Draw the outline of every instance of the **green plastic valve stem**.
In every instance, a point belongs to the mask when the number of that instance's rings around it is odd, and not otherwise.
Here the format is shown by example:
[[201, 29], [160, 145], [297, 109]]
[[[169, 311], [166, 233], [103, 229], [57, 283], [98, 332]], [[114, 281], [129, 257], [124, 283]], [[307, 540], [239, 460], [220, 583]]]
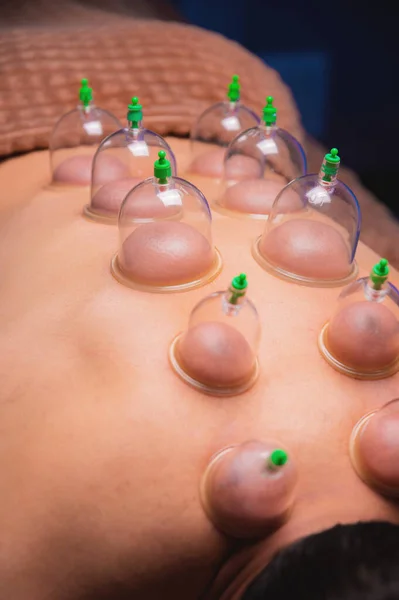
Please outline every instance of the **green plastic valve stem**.
[[273, 101], [274, 101], [273, 97], [269, 96], [266, 99], [266, 104], [263, 109], [263, 115], [262, 117], [265, 125], [267, 126], [271, 126], [275, 124], [276, 123], [277, 115], [277, 110], [273, 105]]
[[128, 107], [127, 119], [132, 129], [139, 129], [139, 124], [142, 120], [143, 116], [142, 111], [142, 105], [139, 104], [139, 100], [137, 97], [133, 97], [131, 103]]
[[234, 75], [233, 74], [231, 83], [229, 84], [228, 91], [227, 95], [230, 101], [231, 102], [235, 102], [239, 101], [240, 97], [240, 90], [239, 77], [238, 75]]
[[155, 161], [154, 166], [154, 177], [158, 179], [158, 184], [168, 184], [168, 178], [171, 177], [172, 173], [170, 161], [166, 157], [166, 152], [162, 150], [158, 154], [159, 159]]
[[248, 283], [246, 275], [247, 274], [243, 274], [243, 273], [233, 278], [229, 289], [230, 295], [229, 299], [229, 303], [235, 305], [237, 304], [239, 299], [245, 296]]
[[382, 258], [374, 267], [371, 272], [370, 277], [372, 284], [373, 289], [377, 290], [381, 290], [381, 289], [384, 284], [388, 279], [389, 273], [389, 268], [387, 259]]
[[81, 80], [81, 87], [79, 91], [79, 98], [86, 109], [90, 104], [93, 98], [92, 88], [89, 87], [88, 83], [88, 79], [85, 78]]
[[267, 465], [270, 470], [276, 470], [280, 468], [286, 464], [288, 460], [288, 456], [287, 452], [281, 449], [275, 449], [270, 455], [267, 460]]
[[331, 182], [336, 178], [339, 168], [340, 162], [340, 158], [338, 155], [338, 148], [332, 148], [330, 152], [325, 155], [321, 168], [321, 177], [323, 181], [327, 182]]

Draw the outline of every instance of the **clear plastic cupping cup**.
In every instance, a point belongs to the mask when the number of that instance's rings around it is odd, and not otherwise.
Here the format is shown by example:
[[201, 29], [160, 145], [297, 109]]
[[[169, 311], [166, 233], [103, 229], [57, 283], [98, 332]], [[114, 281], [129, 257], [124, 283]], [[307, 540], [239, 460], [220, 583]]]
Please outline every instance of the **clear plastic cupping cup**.
[[253, 256], [264, 269], [279, 277], [298, 284], [320, 287], [332, 287], [345, 285], [357, 276], [355, 257], [360, 232], [361, 216], [359, 204], [352, 190], [337, 178], [340, 162], [337, 149], [333, 148], [324, 158], [319, 174], [311, 174], [295, 179], [281, 190], [274, 202], [262, 235], [254, 241]]
[[121, 128], [102, 141], [94, 157], [91, 186], [91, 202], [84, 209], [85, 216], [93, 220], [103, 223], [116, 224], [122, 202], [129, 192], [139, 183], [145, 179], [152, 176], [154, 163], [160, 150], [164, 151], [170, 164], [172, 175], [176, 175], [176, 162], [175, 157], [168, 143], [158, 134], [144, 127], [142, 123], [143, 115], [142, 107], [137, 97], [133, 97], [131, 103], [128, 107], [127, 118], [128, 124], [126, 128]]
[[359, 379], [378, 379], [387, 377], [397, 372], [399, 368], [399, 292], [389, 280], [389, 268], [387, 259], [381, 259], [373, 268], [369, 277], [362, 277], [345, 287], [339, 296], [336, 308], [328, 323], [323, 327], [319, 337], [319, 347], [322, 355], [332, 367], [344, 374]]
[[188, 172], [216, 179], [221, 179], [223, 172], [223, 164], [225, 151], [228, 145], [239, 132], [258, 125], [259, 119], [253, 111], [240, 102], [240, 85], [238, 76], [234, 75], [228, 89], [226, 101], [219, 102], [209, 107], [199, 116], [190, 133], [191, 147], [191, 162], [188, 168]]
[[396, 459], [399, 451], [399, 397], [390, 400], [382, 406], [364, 414], [354, 427], [350, 438], [349, 451], [352, 464], [358, 476], [369, 486], [379, 493], [397, 500], [399, 499], [399, 463]]
[[153, 167], [154, 175], [135, 186], [124, 199], [119, 212], [118, 223], [120, 244], [118, 253], [112, 260], [111, 269], [115, 278], [124, 285], [141, 290], [161, 293], [183, 291], [201, 286], [213, 280], [220, 272], [222, 265], [220, 254], [214, 246], [212, 236], [212, 217], [208, 202], [200, 190], [186, 180], [173, 176], [171, 163], [166, 156], [166, 151], [160, 150]]
[[247, 296], [247, 280], [245, 274], [240, 274], [233, 279], [228, 289], [211, 294], [198, 303], [191, 312], [187, 330], [175, 338], [171, 345], [169, 355], [171, 364], [175, 371], [185, 382], [202, 392], [213, 395], [234, 395], [242, 393], [251, 387], [257, 379], [259, 370], [257, 357], [261, 331], [258, 313], [255, 306]]
[[119, 120], [109, 112], [96, 106], [93, 101], [93, 93], [87, 79], [83, 79], [79, 93], [79, 103], [77, 107], [61, 117], [52, 131], [49, 142], [51, 174], [53, 184], [76, 186], [90, 186], [93, 157], [101, 141], [107, 136], [121, 127]]
[[239, 134], [229, 145], [226, 151], [224, 161], [223, 178], [218, 195], [214, 204], [214, 208], [231, 216], [241, 217], [245, 216], [258, 219], [268, 218], [274, 201], [278, 194], [290, 181], [305, 174], [307, 169], [305, 153], [299, 141], [286, 131], [277, 126], [277, 110], [273, 103], [273, 97], [268, 96], [263, 110], [262, 123]]

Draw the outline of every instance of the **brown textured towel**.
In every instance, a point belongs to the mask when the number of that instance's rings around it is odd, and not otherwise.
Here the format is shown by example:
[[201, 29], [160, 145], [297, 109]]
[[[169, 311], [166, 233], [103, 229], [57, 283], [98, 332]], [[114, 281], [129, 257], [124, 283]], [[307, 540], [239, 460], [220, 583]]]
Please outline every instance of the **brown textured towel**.
[[[303, 142], [308, 155], [310, 171], [318, 171], [324, 150], [306, 136], [290, 91], [276, 72], [239, 45], [217, 34], [180, 23], [135, 19], [128, 15], [124, 1], [99, 0], [100, 6], [81, 5], [74, 1], [62, 0], [58, 2], [39, 0], [34, 3], [15, 0], [7, 5], [0, 22], [0, 156], [47, 147], [50, 132], [55, 122], [62, 114], [76, 105], [80, 78], [88, 76], [98, 105], [108, 109], [124, 121], [127, 105], [132, 95], [138, 95], [143, 105], [146, 125], [162, 134], [187, 135], [195, 118], [211, 103], [223, 99], [231, 75], [236, 72], [241, 76], [243, 102], [259, 112], [267, 95], [273, 95], [278, 109], [278, 123]], [[341, 167], [340, 177], [352, 187], [359, 199], [363, 214], [362, 240], [399, 267], [399, 226], [387, 209], [363, 186], [353, 173]], [[135, 10], [145, 14], [145, 4], [141, 1]]]
[[52, 28], [44, 27], [29, 30], [19, 28], [2, 34], [0, 41], [0, 130], [0, 155], [10, 154], [15, 152], [47, 147], [49, 134], [58, 117], [76, 105], [80, 79], [87, 76], [94, 91], [96, 105], [109, 109], [125, 122], [127, 106], [132, 95], [138, 95], [143, 105], [146, 125], [163, 134], [187, 134], [194, 119], [211, 103], [225, 98], [227, 86], [233, 73], [237, 72], [241, 77], [243, 102], [260, 111], [266, 95], [273, 95], [279, 111], [279, 125], [289, 130], [297, 137], [303, 139], [298, 113], [289, 90], [282, 82], [278, 74], [241, 47], [216, 34], [182, 24], [157, 21], [127, 20], [125, 24], [120, 16], [117, 22], [68, 27], [56, 31]]

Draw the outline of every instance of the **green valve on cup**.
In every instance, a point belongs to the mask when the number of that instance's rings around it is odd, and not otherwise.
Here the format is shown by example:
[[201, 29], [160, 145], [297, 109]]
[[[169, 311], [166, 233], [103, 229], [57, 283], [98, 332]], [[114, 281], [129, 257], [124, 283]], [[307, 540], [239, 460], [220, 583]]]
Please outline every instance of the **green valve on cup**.
[[340, 159], [337, 148], [332, 148], [330, 152], [325, 155], [321, 169], [321, 174], [322, 180], [326, 182], [330, 182], [336, 178], [339, 168], [340, 163]]
[[158, 183], [162, 184], [166, 184], [169, 177], [171, 177], [172, 173], [170, 161], [166, 157], [166, 152], [162, 149], [158, 154], [159, 159], [155, 161], [154, 166], [154, 177], [158, 179]]
[[287, 463], [288, 459], [288, 455], [284, 450], [280, 449], [275, 449], [270, 455], [268, 459], [268, 465], [269, 469], [275, 470], [283, 466]]
[[240, 98], [240, 90], [239, 77], [238, 75], [234, 75], [233, 74], [231, 83], [229, 84], [227, 96], [231, 102], [237, 102]]
[[376, 290], [380, 290], [383, 285], [387, 280], [389, 275], [389, 268], [387, 259], [382, 258], [374, 267], [371, 272], [370, 277], [373, 285], [371, 286]]
[[127, 119], [133, 129], [137, 129], [139, 124], [143, 117], [142, 110], [142, 105], [139, 104], [139, 100], [137, 97], [133, 97], [131, 103], [128, 107]]
[[239, 299], [245, 296], [248, 283], [246, 275], [247, 274], [243, 274], [243, 273], [235, 277], [234, 277], [231, 283], [229, 291], [231, 295], [230, 294], [229, 303], [232, 304], [237, 304]]
[[79, 93], [79, 98], [83, 105], [87, 108], [91, 102], [93, 98], [92, 88], [88, 86], [88, 80], [89, 79], [85, 78], [81, 80], [81, 87]]
[[266, 98], [266, 104], [264, 108], [263, 109], [263, 117], [262, 117], [265, 125], [267, 126], [271, 126], [275, 124], [276, 122], [277, 114], [277, 110], [273, 105], [273, 101], [274, 101], [273, 97], [270, 96]]

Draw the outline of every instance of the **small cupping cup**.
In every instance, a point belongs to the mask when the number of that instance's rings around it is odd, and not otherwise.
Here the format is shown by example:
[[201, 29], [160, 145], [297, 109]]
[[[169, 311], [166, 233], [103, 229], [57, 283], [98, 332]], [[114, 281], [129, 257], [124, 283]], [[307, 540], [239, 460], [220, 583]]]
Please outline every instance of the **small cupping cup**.
[[[66, 184], [74, 186], [85, 186], [90, 184], [92, 171], [93, 157], [98, 146], [103, 139], [117, 130], [121, 126], [117, 118], [109, 112], [98, 107], [93, 104], [92, 90], [88, 85], [87, 79], [83, 79], [79, 94], [79, 103], [77, 107], [63, 115], [56, 124], [49, 138], [50, 162], [53, 182], [57, 184]], [[102, 183], [106, 183], [118, 174], [124, 171], [124, 165], [114, 157], [110, 159], [103, 167], [101, 177]]]
[[350, 442], [350, 453], [353, 466], [361, 479], [381, 493], [390, 496], [399, 498], [399, 398], [390, 402], [378, 410], [364, 416], [356, 425], [353, 430]]
[[[226, 147], [240, 132], [258, 125], [259, 119], [250, 109], [240, 103], [240, 90], [239, 77], [234, 75], [228, 89], [226, 101], [216, 103], [209, 107], [202, 113], [194, 124], [190, 133], [192, 160], [189, 169], [190, 173], [195, 173], [199, 175], [219, 179], [223, 177], [223, 165]], [[233, 167], [234, 174], [237, 179], [259, 176], [258, 171], [258, 166], [256, 162], [244, 156], [238, 158]]]
[[[273, 105], [273, 98], [268, 96], [266, 105], [263, 110], [262, 124], [244, 131], [235, 137], [228, 147], [225, 154], [221, 192], [215, 201], [214, 208], [233, 216], [244, 215], [254, 218], [265, 218], [271, 211], [274, 200], [289, 181], [306, 174], [306, 160], [304, 151], [299, 142], [287, 132], [277, 127], [276, 122], [277, 109]], [[295, 208], [296, 198], [292, 206], [291, 192], [289, 191], [280, 208]], [[243, 166], [237, 177], [237, 173], [239, 164]]]
[[[176, 175], [176, 162], [172, 151], [167, 142], [158, 134], [142, 126], [143, 110], [137, 97], [132, 97], [132, 103], [128, 105], [127, 120], [127, 126], [116, 131], [102, 140], [94, 157], [91, 178], [91, 202], [83, 208], [85, 216], [92, 220], [102, 223], [117, 224], [119, 211], [125, 198], [133, 188], [153, 175], [154, 164], [160, 151], [164, 152], [169, 162], [171, 174]], [[161, 201], [157, 200], [153, 194], [153, 198], [142, 198], [142, 212], [145, 218], [164, 216], [164, 208]], [[135, 203], [134, 217], [139, 218], [138, 203]], [[120, 166], [119, 170], [115, 167], [118, 162]], [[111, 168], [112, 164], [116, 165], [112, 171]]]
[[212, 218], [208, 203], [201, 191], [188, 182], [172, 175], [172, 165], [165, 150], [160, 150], [153, 167], [154, 176], [144, 180], [128, 192], [121, 205], [118, 216], [118, 228], [120, 236], [120, 245], [118, 255], [112, 259], [111, 270], [117, 280], [127, 286], [154, 292], [172, 292], [202, 285], [216, 277], [221, 269], [221, 259], [212, 243]]
[[332, 367], [349, 376], [364, 379], [379, 379], [393, 375], [399, 370], [399, 292], [388, 280], [389, 269], [387, 259], [381, 259], [373, 268], [369, 277], [362, 277], [343, 289], [338, 299], [336, 309], [329, 321], [324, 326], [319, 336], [319, 348], [322, 355]]
[[286, 519], [294, 501], [297, 478], [296, 468], [292, 460], [281, 446], [272, 442], [248, 441], [239, 445], [227, 448], [216, 455], [209, 464], [203, 476], [201, 484], [201, 498], [204, 509], [212, 523], [225, 534], [238, 538], [256, 538], [281, 525]]
[[228, 290], [213, 293], [203, 299], [192, 309], [187, 330], [175, 338], [171, 345], [169, 355], [171, 365], [179, 376], [187, 383], [204, 393], [215, 395], [234, 395], [242, 393], [251, 387], [255, 382], [259, 372], [257, 354], [260, 337], [260, 320], [255, 306], [246, 296], [248, 282], [245, 274], [240, 274], [233, 279]]
[[257, 239], [253, 247], [253, 254], [258, 263], [266, 270], [282, 278], [298, 284], [320, 287], [340, 286], [356, 278], [357, 268], [354, 258], [359, 237], [361, 217], [358, 202], [352, 191], [337, 178], [340, 161], [337, 149], [333, 148], [325, 157], [318, 174], [307, 174], [292, 180], [278, 194], [270, 210], [268, 221], [261, 237]]

